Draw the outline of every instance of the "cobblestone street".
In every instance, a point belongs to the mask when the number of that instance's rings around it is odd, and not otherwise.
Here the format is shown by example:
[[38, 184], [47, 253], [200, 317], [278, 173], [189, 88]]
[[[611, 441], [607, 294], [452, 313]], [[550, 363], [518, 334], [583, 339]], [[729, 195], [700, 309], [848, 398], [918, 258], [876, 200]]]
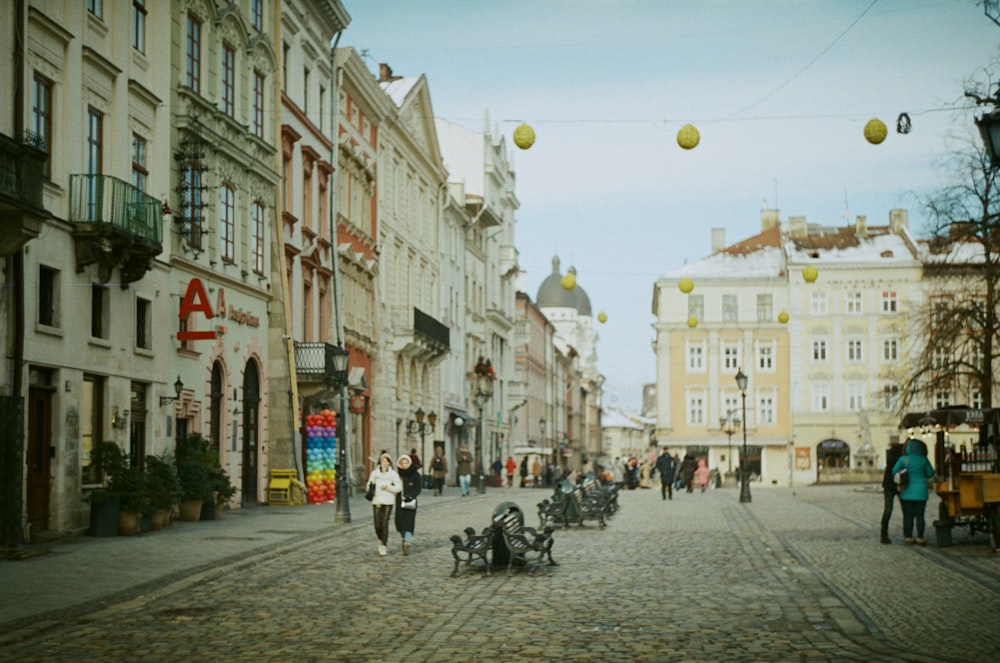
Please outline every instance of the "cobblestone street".
[[[475, 660], [616, 661], [893, 661], [983, 661], [1000, 659], [1000, 556], [990, 553], [982, 533], [971, 539], [957, 529], [953, 548], [936, 549], [930, 524], [926, 549], [902, 545], [900, 513], [893, 514], [893, 546], [877, 543], [882, 494], [872, 489], [838, 486], [791, 489], [754, 488], [752, 505], [740, 505], [734, 488], [680, 495], [662, 502], [657, 489], [621, 493], [621, 509], [602, 530], [595, 526], [556, 531], [553, 554], [559, 565], [507, 576], [501, 569], [489, 577], [474, 568], [453, 579], [449, 537], [469, 525], [484, 528], [497, 504], [510, 499], [524, 510], [527, 524], [536, 526], [535, 504], [550, 491], [489, 489], [486, 495], [422, 497], [412, 554], [403, 557], [394, 531], [388, 558], [378, 558], [367, 502], [352, 502], [353, 523], [334, 526], [331, 505], [229, 513], [219, 523], [178, 523], [170, 530], [129, 539], [85, 540], [54, 544], [50, 554], [20, 561], [0, 561], [6, 604], [0, 615], [0, 647], [5, 661], [471, 661]], [[934, 496], [927, 512], [937, 511]]]

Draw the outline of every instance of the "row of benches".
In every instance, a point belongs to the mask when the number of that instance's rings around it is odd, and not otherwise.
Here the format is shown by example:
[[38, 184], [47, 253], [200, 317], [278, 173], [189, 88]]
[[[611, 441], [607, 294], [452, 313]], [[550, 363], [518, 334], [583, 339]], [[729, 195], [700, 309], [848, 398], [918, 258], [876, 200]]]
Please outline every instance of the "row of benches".
[[552, 558], [553, 529], [550, 525], [539, 530], [523, 525], [523, 514], [514, 503], [504, 503], [496, 508], [492, 522], [480, 532], [471, 527], [464, 528], [464, 537], [457, 535], [451, 537], [454, 562], [452, 577], [457, 576], [462, 563], [469, 567], [475, 561], [481, 561], [485, 565], [486, 575], [490, 575], [491, 567], [506, 565], [508, 576], [512, 573], [515, 563], [526, 566], [535, 565], [547, 556], [549, 565], [559, 564]]
[[614, 514], [618, 508], [618, 488], [614, 485], [602, 485], [591, 477], [575, 486], [566, 481], [559, 485], [551, 498], [547, 498], [537, 504], [540, 527], [544, 527], [551, 523], [567, 527], [574, 522], [583, 528], [585, 520], [596, 520], [601, 528], [605, 527], [607, 518]]

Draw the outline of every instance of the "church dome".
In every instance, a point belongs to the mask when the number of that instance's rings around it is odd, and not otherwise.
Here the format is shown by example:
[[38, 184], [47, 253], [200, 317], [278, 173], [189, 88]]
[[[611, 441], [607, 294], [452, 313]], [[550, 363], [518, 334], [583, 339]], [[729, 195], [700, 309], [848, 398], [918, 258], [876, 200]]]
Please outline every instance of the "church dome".
[[[589, 297], [578, 283], [572, 290], [566, 290], [562, 285], [562, 276], [559, 271], [560, 263], [558, 256], [552, 259], [553, 271], [540, 285], [536, 297], [536, 302], [539, 308], [575, 308], [579, 315], [592, 316], [592, 311]], [[576, 274], [576, 269], [570, 266], [568, 273]]]

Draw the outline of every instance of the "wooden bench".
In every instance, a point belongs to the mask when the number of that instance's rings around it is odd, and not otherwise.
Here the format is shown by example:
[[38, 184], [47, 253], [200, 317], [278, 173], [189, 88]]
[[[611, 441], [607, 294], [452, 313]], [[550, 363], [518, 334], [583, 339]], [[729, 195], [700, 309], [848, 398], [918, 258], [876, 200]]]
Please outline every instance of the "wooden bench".
[[484, 529], [481, 533], [477, 534], [475, 529], [467, 526], [464, 531], [465, 539], [458, 535], [451, 536], [452, 546], [452, 554], [455, 560], [452, 577], [457, 577], [461, 561], [465, 562], [466, 566], [471, 566], [472, 561], [477, 559], [485, 563], [486, 575], [490, 575], [490, 562], [487, 555], [491, 549], [491, 545], [495, 529], [491, 526]]
[[555, 541], [552, 536], [553, 528], [545, 527], [541, 533], [531, 527], [523, 526], [520, 514], [510, 512], [497, 516], [494, 520], [494, 527], [498, 527], [509, 553], [507, 569], [508, 576], [512, 574], [513, 566], [516, 559], [526, 565], [532, 562], [540, 562], [543, 557], [547, 557], [549, 566], [559, 565], [552, 557], [551, 550]]

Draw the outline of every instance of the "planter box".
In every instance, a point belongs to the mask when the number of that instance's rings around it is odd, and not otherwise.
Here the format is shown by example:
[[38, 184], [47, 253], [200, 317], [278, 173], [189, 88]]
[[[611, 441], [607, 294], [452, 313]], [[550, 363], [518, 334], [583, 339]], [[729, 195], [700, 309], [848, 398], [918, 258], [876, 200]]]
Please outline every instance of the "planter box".
[[91, 503], [90, 520], [90, 527], [89, 532], [91, 536], [100, 537], [108, 537], [117, 536], [118, 530], [119, 502], [116, 498], [111, 498], [98, 504]]

